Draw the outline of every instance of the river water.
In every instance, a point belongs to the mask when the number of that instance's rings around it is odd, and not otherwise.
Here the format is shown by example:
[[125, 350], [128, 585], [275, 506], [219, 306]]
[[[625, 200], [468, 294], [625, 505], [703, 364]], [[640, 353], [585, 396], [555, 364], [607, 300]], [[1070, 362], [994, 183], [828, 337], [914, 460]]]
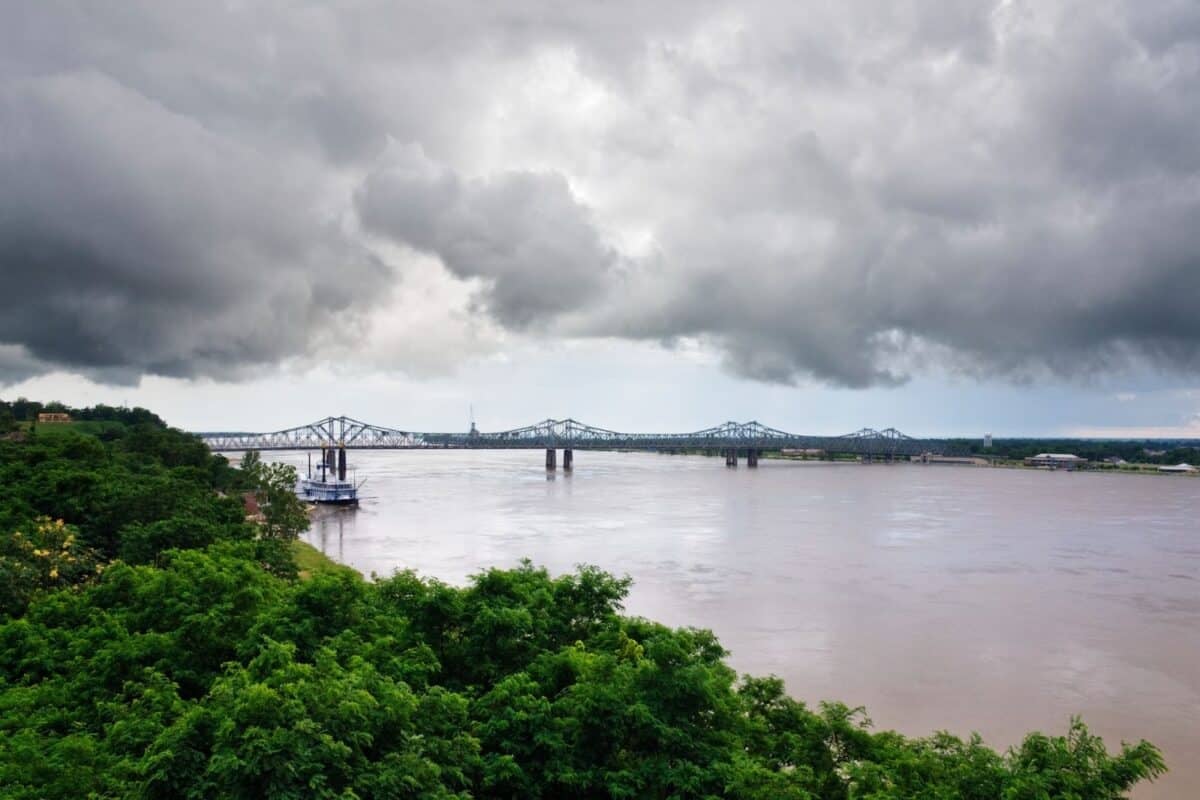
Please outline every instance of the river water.
[[[557, 573], [583, 562], [635, 578], [626, 611], [678, 626], [708, 627], [718, 634], [738, 671], [782, 676], [792, 695], [811, 704], [826, 698], [866, 706], [876, 726], [918, 735], [943, 728], [962, 735], [976, 729], [992, 746], [1006, 747], [1031, 728], [1060, 734], [1077, 713], [1114, 748], [1123, 740], [1149, 739], [1164, 749], [1172, 773], [1136, 794], [1139, 799], [1200, 797], [1200, 479], [914, 465], [864, 465], [765, 460], [757, 470], [725, 468], [722, 458], [577, 452], [574, 474], [546, 475], [541, 451], [352, 452], [365, 497], [360, 508], [322, 513], [306, 538], [329, 555], [369, 575], [407, 568], [457, 584], [489, 565], [512, 566], [525, 556]], [[288, 452], [280, 459], [302, 466], [307, 456]]]

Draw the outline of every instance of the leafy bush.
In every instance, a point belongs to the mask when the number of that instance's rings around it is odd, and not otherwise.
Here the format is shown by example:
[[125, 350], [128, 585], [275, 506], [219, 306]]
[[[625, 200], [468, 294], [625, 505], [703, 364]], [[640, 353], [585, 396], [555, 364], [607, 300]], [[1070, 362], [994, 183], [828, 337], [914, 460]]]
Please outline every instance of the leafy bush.
[[102, 561], [98, 553], [80, 543], [77, 530], [58, 520], [41, 517], [23, 530], [14, 530], [8, 536], [0, 537], [0, 612], [12, 615], [19, 613], [36, 593], [77, 583], [92, 577], [102, 569]]

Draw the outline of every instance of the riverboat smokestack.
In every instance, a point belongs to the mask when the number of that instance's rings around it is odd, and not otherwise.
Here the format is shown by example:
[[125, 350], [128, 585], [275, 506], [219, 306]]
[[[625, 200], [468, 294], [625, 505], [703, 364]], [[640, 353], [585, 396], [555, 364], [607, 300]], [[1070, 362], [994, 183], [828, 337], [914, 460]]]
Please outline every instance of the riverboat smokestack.
[[344, 446], [340, 446], [338, 452], [338, 478], [341, 482], [346, 480], [347, 467], [346, 456], [346, 450]]

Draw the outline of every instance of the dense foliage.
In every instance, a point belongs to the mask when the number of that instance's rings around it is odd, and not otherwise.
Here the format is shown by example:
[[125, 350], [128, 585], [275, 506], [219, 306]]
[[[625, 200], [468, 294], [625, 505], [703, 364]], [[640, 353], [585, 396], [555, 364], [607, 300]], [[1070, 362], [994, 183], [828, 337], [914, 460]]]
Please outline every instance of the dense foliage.
[[870, 731], [861, 711], [832, 703], [813, 710], [787, 696], [777, 679], [736, 678], [717, 640], [705, 630], [677, 630], [619, 614], [630, 582], [588, 567], [558, 578], [530, 565], [481, 573], [462, 589], [404, 572], [371, 583], [343, 568], [298, 580], [277, 546], [288, 534], [245, 521], [238, 491], [275, 492], [252, 459], [236, 471], [191, 438], [152, 420], [112, 420], [102, 436], [46, 426], [20, 440], [0, 441], [0, 529], [0, 592], [0, 796], [11, 798], [733, 797], [841, 800], [894, 798], [1027, 800], [1123, 797], [1129, 787], [1164, 770], [1158, 750], [1144, 741], [1113, 755], [1076, 720], [1065, 737], [1031, 736], [1008, 754], [942, 733], [923, 740]]
[[0, 400], [0, 433], [5, 433], [16, 429], [20, 423], [34, 423], [41, 412], [66, 412], [77, 422], [117, 422], [126, 425], [150, 424], [161, 428], [166, 426], [161, 418], [146, 409], [117, 407], [101, 405], [85, 408], [72, 408], [57, 402], [43, 403], [22, 397], [12, 401]]

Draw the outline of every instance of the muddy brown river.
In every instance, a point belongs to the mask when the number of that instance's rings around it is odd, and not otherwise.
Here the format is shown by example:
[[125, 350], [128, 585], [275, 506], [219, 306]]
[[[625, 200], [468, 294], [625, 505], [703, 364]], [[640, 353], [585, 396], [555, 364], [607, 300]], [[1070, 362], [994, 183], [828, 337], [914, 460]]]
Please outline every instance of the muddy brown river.
[[[1006, 747], [1031, 728], [1061, 734], [1076, 713], [1115, 748], [1121, 740], [1149, 739], [1164, 749], [1171, 773], [1135, 794], [1139, 799], [1200, 797], [1200, 479], [913, 465], [851, 465], [766, 461], [757, 469], [727, 469], [720, 458], [577, 452], [574, 474], [546, 476], [542, 452], [352, 452], [365, 499], [358, 510], [325, 512], [316, 521], [307, 538], [329, 555], [369, 574], [407, 567], [457, 584], [488, 565], [511, 566], [524, 556], [558, 573], [584, 562], [635, 578], [626, 611], [672, 624], [707, 627], [717, 632], [738, 671], [782, 676], [793, 696], [813, 704], [825, 698], [866, 706], [877, 727], [918, 735], [943, 728], [964, 735], [978, 730], [992, 746]], [[286, 452], [280, 459], [302, 466], [306, 455]]]

